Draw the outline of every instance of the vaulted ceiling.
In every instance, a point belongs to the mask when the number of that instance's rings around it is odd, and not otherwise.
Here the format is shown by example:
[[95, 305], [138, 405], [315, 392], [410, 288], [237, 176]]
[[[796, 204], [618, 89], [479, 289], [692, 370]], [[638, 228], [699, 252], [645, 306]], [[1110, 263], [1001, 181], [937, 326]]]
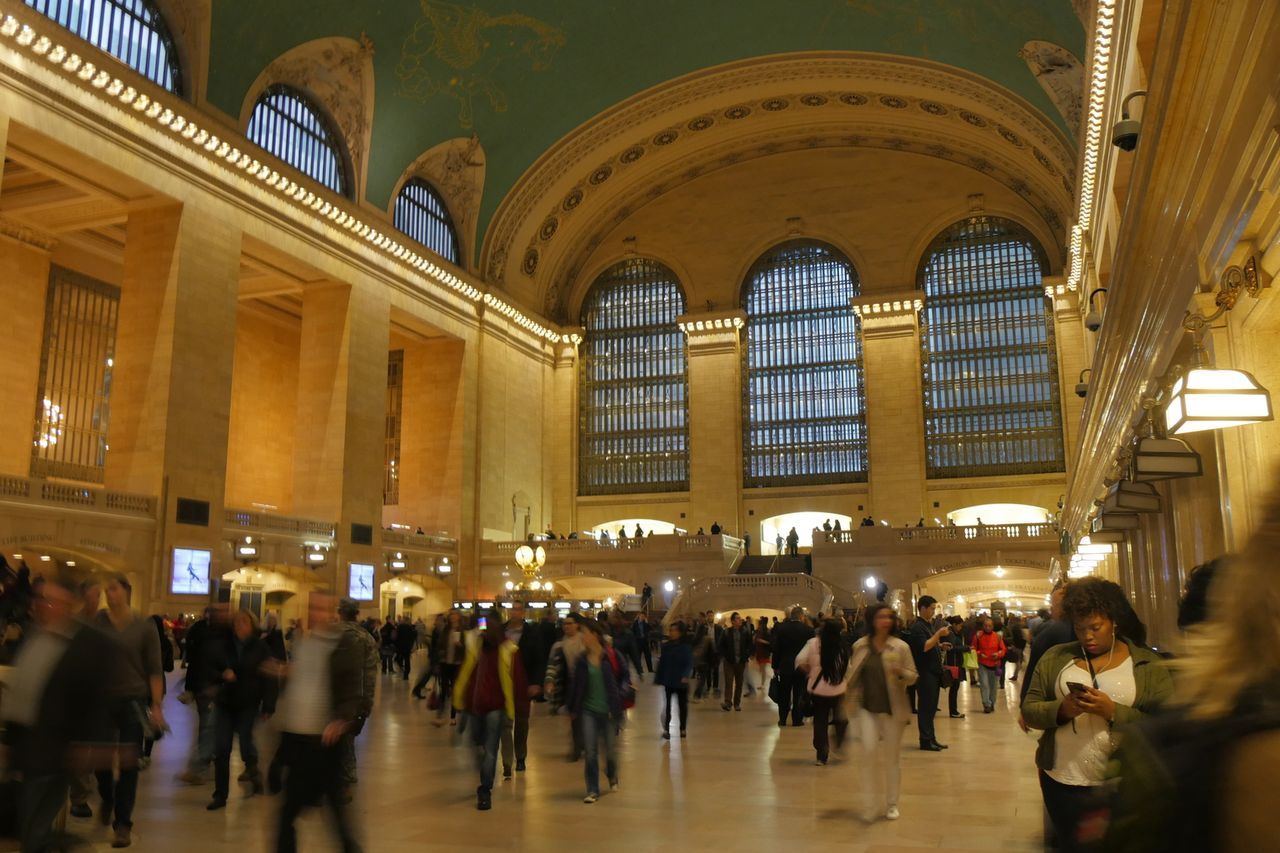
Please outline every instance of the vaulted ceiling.
[[[230, 115], [238, 117], [265, 67], [304, 42], [333, 37], [364, 39], [372, 46], [374, 108], [369, 136], [365, 198], [385, 209], [405, 169], [426, 151], [448, 140], [475, 135], [483, 149], [486, 176], [474, 219], [482, 236], [523, 180], [525, 192], [535, 164], [575, 132], [651, 90], [714, 67], [784, 56], [884, 56], [920, 60], [982, 83], [1025, 114], [1038, 117], [1063, 150], [1071, 132], [1070, 94], [1053, 79], [1083, 53], [1083, 31], [1070, 0], [973, 0], [698, 0], [477, 0], [455, 3], [438, 0], [220, 0], [213, 4], [206, 99]], [[955, 104], [933, 103], [919, 86], [903, 103], [934, 117], [950, 115], [963, 131], [987, 129], [1028, 137], [1027, 122], [1011, 131], [995, 114], [962, 117]], [[892, 78], [843, 102], [846, 108], [869, 96], [886, 128], [902, 95]], [[819, 73], [829, 86], [791, 93], [808, 107], [835, 108], [848, 90]], [[902, 139], [882, 128], [864, 136], [874, 145], [924, 147], [925, 137]], [[1027, 139], [1038, 153], [1062, 165], [1051, 141]], [[776, 112], [766, 96], [744, 105], [753, 114]], [[801, 144], [815, 135], [797, 130], [778, 144]], [[485, 253], [522, 251], [522, 237]], [[765, 62], [760, 91], [768, 91], [771, 70], [787, 69]], [[832, 129], [818, 145], [834, 144], [838, 121], [825, 120]], [[1028, 201], [1049, 209], [1048, 188], [1031, 189], [1046, 199]], [[504, 273], [492, 264], [481, 272], [502, 279]], [[529, 210], [539, 221], [544, 222], [545, 210]], [[1004, 168], [995, 156], [987, 166]], [[770, 130], [757, 123], [756, 136]], [[516, 269], [529, 258], [516, 256]]]

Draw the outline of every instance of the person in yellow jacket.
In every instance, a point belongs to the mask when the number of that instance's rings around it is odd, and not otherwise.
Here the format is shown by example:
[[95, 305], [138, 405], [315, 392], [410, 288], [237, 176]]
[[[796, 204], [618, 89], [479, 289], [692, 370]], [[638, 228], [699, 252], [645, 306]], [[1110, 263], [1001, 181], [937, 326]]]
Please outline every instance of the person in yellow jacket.
[[529, 699], [526, 674], [515, 644], [505, 637], [503, 618], [496, 609], [485, 614], [485, 628], [467, 637], [465, 658], [454, 686], [453, 697], [454, 708], [470, 717], [468, 725], [476, 748], [480, 781], [477, 791], [477, 810], [490, 809], [500, 737], [504, 726], [510, 725], [517, 715], [517, 703], [522, 703], [520, 709], [527, 715]]

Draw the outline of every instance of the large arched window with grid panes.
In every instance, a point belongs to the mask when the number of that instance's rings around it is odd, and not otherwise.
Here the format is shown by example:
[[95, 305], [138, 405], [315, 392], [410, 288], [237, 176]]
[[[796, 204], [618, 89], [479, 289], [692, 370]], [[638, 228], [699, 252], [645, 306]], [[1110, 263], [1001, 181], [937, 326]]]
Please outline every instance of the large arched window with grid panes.
[[673, 271], [651, 259], [631, 258], [608, 268], [593, 284], [581, 309], [585, 334], [580, 353], [579, 493], [589, 495], [682, 491], [688, 490], [688, 376], [685, 337], [675, 321], [685, 310], [685, 292]]
[[926, 250], [918, 271], [918, 285], [924, 293], [921, 327], [925, 434], [927, 475], [932, 478], [1059, 472], [1065, 468], [1052, 312], [1043, 290], [1044, 252], [1033, 236], [1014, 221], [979, 215], [956, 223], [937, 236]]
[[302, 91], [278, 83], [265, 89], [256, 102], [248, 124], [247, 137], [275, 156], [338, 194], [350, 196], [351, 188], [347, 156], [340, 137], [325, 114]]
[[454, 264], [460, 264], [460, 253], [455, 227], [443, 199], [427, 181], [414, 177], [405, 183], [398, 194], [394, 210], [394, 224], [396, 228]]
[[859, 291], [859, 278], [851, 262], [831, 245], [806, 240], [785, 243], [766, 252], [752, 267], [745, 283], [742, 303], [747, 316], [744, 356], [744, 487], [821, 483], [861, 482], [867, 479], [867, 438], [859, 320], [850, 302]]
[[176, 94], [182, 95], [182, 82], [179, 62], [171, 35], [160, 12], [150, 0], [25, 0], [27, 5], [98, 48], [112, 55], [157, 84]]

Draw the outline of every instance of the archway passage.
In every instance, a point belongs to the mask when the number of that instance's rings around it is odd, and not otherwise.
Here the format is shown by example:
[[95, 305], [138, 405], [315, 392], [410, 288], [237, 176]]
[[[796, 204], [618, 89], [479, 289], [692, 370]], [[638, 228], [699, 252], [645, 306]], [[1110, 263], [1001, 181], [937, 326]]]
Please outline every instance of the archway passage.
[[799, 538], [798, 548], [807, 550], [812, 547], [814, 530], [826, 531], [839, 525], [840, 529], [849, 529], [853, 522], [852, 517], [843, 513], [814, 510], [807, 510], [780, 514], [760, 521], [760, 553], [764, 555], [786, 553], [786, 539], [793, 527]]
[[1053, 585], [1047, 566], [1024, 564], [991, 564], [975, 565], [952, 569], [927, 576], [913, 583], [913, 598], [928, 594], [937, 599], [948, 612], [964, 616], [983, 611], [991, 612], [993, 602], [1001, 602], [1009, 612], [1033, 612], [1047, 605]]

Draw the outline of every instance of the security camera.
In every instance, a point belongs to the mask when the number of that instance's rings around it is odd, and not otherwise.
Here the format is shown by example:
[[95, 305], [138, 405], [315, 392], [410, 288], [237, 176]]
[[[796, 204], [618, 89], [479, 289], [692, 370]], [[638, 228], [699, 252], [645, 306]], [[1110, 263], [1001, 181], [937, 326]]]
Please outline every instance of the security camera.
[[1116, 122], [1113, 128], [1112, 141], [1115, 146], [1126, 152], [1136, 150], [1141, 130], [1141, 122], [1135, 119], [1127, 118]]
[[1080, 382], [1075, 385], [1075, 394], [1081, 398], [1086, 398], [1088, 391], [1088, 382]]
[[1095, 308], [1088, 312], [1084, 322], [1087, 329], [1092, 332], [1097, 332], [1100, 328], [1102, 324], [1102, 316]]
[[1121, 109], [1121, 119], [1113, 126], [1112, 137], [1113, 144], [1125, 152], [1133, 151], [1137, 146], [1141, 130], [1141, 122], [1130, 117], [1128, 107], [1131, 100], [1136, 97], [1145, 97], [1147, 93], [1145, 90], [1138, 90], [1127, 95], [1122, 102]]

